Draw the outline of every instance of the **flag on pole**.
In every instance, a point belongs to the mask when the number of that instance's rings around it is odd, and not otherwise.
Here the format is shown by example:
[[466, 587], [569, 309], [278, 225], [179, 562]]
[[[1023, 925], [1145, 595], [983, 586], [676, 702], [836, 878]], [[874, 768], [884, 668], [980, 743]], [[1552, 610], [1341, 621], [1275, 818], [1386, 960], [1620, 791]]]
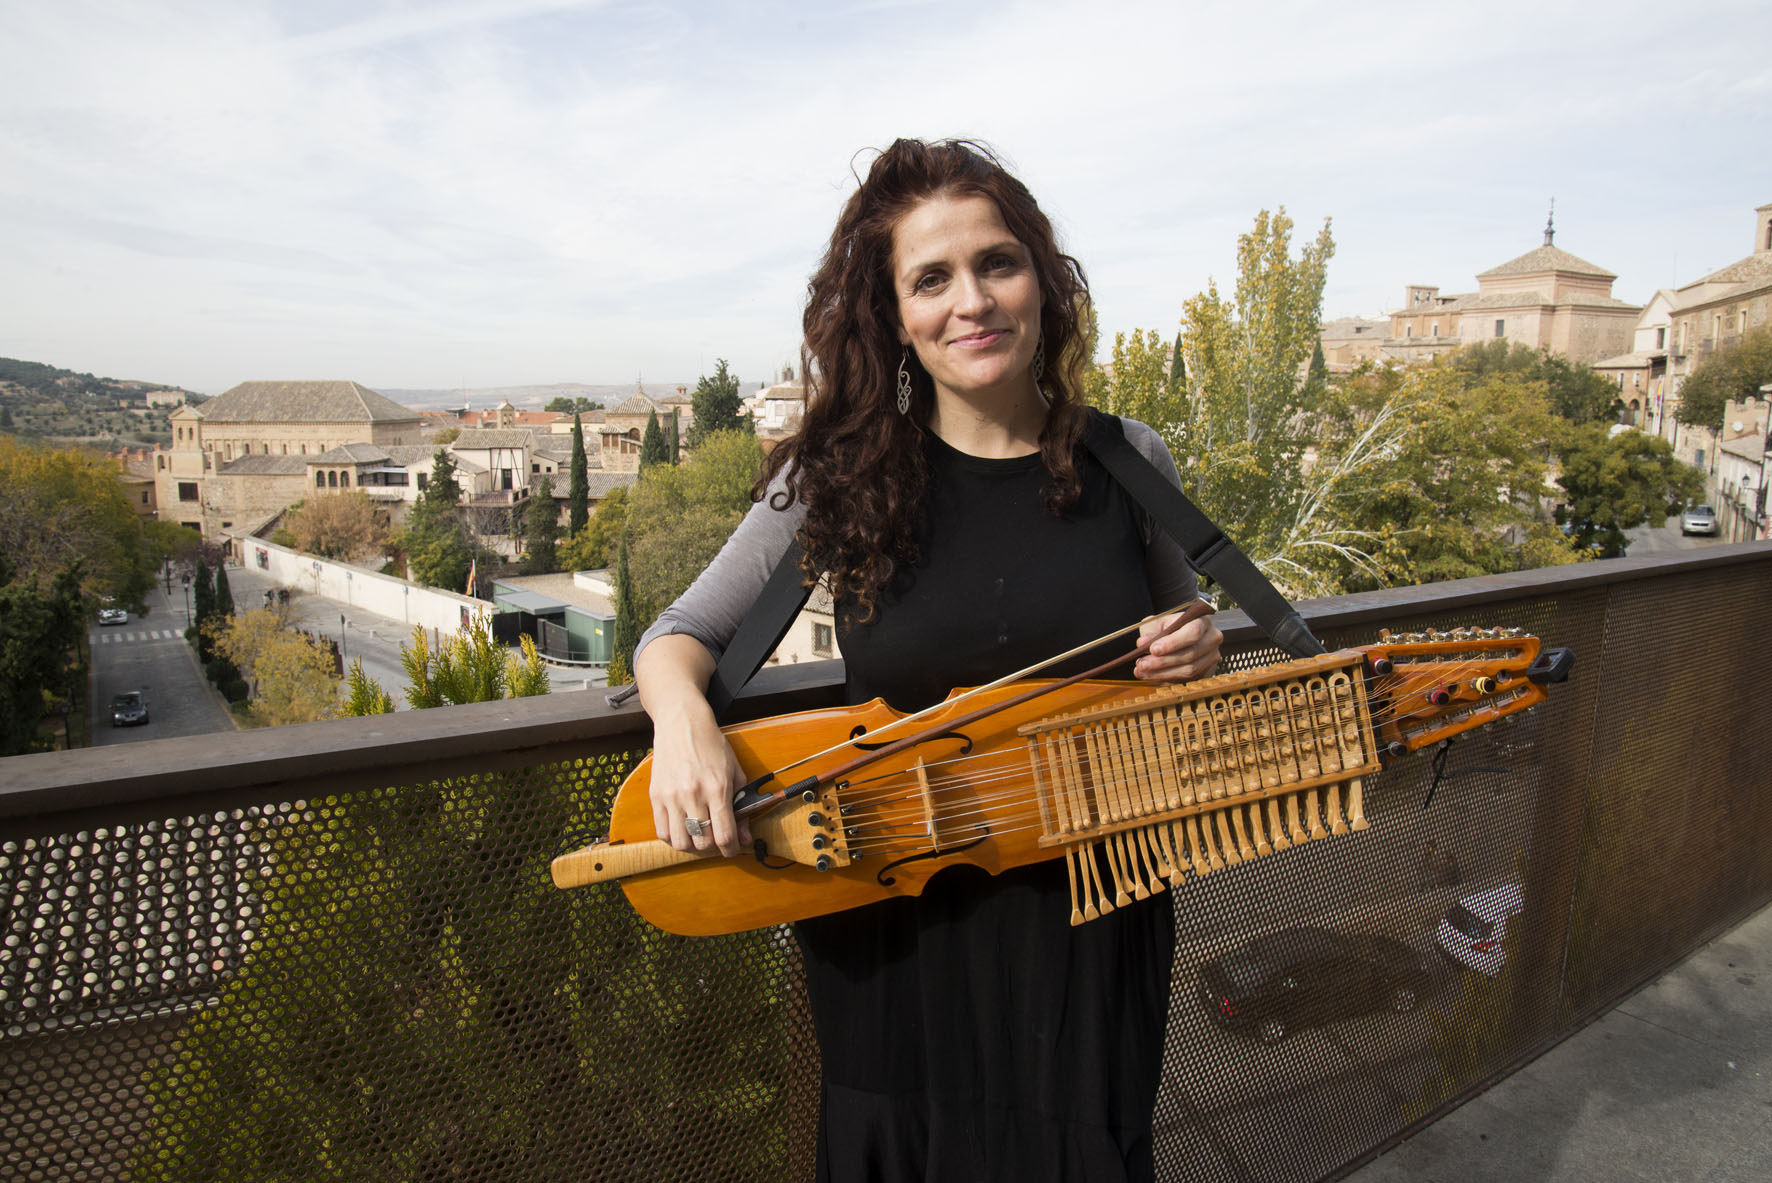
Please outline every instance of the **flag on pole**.
[[477, 572], [477, 558], [471, 560], [469, 573], [466, 586], [466, 595], [472, 597], [476, 595]]

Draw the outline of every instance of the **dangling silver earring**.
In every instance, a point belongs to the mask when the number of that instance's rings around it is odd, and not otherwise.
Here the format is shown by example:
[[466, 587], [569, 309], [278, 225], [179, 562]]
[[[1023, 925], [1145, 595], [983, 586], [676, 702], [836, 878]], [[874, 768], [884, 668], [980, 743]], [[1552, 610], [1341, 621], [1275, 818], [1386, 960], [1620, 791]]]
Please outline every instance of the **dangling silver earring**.
[[908, 415], [911, 406], [912, 394], [911, 379], [907, 368], [908, 360], [908, 347], [901, 353], [901, 362], [897, 372], [897, 409], [901, 415]]
[[1038, 384], [1043, 377], [1045, 362], [1044, 339], [1042, 332], [1031, 365], [1031, 371], [1034, 382]]

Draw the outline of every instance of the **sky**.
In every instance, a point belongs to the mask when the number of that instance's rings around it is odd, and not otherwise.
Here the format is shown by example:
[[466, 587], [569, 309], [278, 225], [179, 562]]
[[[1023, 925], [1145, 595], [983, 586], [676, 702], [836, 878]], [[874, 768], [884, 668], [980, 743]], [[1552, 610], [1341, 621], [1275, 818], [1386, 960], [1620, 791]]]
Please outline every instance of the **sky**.
[[1233, 285], [1236, 242], [1260, 210], [1286, 207], [1299, 245], [1329, 217], [1335, 242], [1323, 314], [1377, 317], [1400, 305], [1406, 283], [1475, 291], [1475, 274], [1538, 246], [1553, 197], [1558, 246], [1618, 274], [1613, 295], [1636, 303], [1750, 254], [1755, 207], [1772, 201], [1772, 4], [1723, 0], [1420, 4], [843, 0], [728, 3], [585, 0], [0, 0], [6, 47], [0, 79], [0, 355], [215, 394], [248, 379], [352, 379], [376, 389], [445, 389], [554, 383], [692, 382], [725, 357], [747, 386], [797, 361], [805, 283], [868, 151], [901, 136], [977, 138], [995, 147], [1035, 194], [1088, 274], [1104, 332], [1177, 329], [1183, 301], [1209, 284]]

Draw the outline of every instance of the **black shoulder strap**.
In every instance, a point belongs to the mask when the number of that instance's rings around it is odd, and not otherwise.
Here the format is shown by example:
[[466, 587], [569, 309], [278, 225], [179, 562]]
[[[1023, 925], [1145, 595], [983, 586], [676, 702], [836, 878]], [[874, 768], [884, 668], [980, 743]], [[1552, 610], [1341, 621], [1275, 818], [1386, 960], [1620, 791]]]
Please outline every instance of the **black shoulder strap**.
[[1127, 440], [1119, 419], [1091, 410], [1083, 434], [1084, 444], [1135, 501], [1144, 508], [1181, 547], [1192, 565], [1218, 582], [1282, 650], [1296, 657], [1318, 656], [1326, 651], [1291, 605], [1227, 536]]
[[[1283, 651], [1298, 657], [1313, 656], [1326, 652], [1304, 621], [1252, 562], [1173, 484], [1130, 444], [1118, 419], [1091, 410], [1083, 436], [1084, 443], [1121, 486], [1176, 540], [1194, 567], [1215, 579]], [[723, 718], [736, 696], [778, 646], [811, 592], [802, 568], [803, 549], [797, 539], [790, 544], [718, 662], [708, 688], [708, 700], [717, 718]]]
[[803, 550], [797, 537], [790, 544], [719, 660], [707, 690], [707, 699], [717, 719], [723, 719], [738, 693], [779, 645], [798, 612], [810, 596], [811, 588], [805, 581], [802, 565]]

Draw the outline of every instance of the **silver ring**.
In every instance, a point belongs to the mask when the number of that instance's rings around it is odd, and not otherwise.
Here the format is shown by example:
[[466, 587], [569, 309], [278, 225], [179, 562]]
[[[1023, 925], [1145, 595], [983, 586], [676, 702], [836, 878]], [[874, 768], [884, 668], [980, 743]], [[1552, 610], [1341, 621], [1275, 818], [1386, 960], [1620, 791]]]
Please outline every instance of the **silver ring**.
[[687, 816], [684, 821], [684, 827], [689, 836], [698, 838], [710, 835], [712, 831], [711, 819], [700, 819]]

